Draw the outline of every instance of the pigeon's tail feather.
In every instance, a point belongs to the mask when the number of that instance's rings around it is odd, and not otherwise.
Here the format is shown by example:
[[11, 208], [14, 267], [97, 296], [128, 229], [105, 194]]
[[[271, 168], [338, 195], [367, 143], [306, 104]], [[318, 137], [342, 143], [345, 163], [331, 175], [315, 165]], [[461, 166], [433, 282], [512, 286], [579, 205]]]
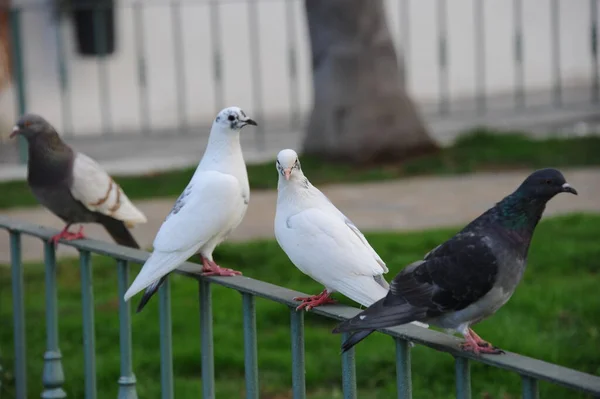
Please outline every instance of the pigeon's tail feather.
[[341, 348], [342, 348], [342, 353], [346, 352], [347, 351], [364, 339], [369, 335], [375, 331], [376, 330], [364, 330], [355, 333], [351, 335], [348, 339], [344, 341]]
[[163, 277], [149, 285], [146, 289], [139, 303], [137, 308], [136, 313], [138, 313], [143, 309], [150, 299], [158, 290], [165, 280], [167, 276], [163, 276]]
[[140, 247], [136, 240], [126, 226], [124, 222], [105, 215], [99, 214], [98, 221], [106, 230], [117, 244], [125, 246], [132, 248], [139, 249]]
[[368, 307], [377, 301], [385, 297], [388, 292], [388, 288], [384, 288], [373, 276], [353, 276], [338, 280], [333, 284], [331, 284], [331, 288], [358, 303], [364, 306]]
[[151, 285], [177, 268], [191, 256], [195, 251], [194, 247], [188, 251], [180, 251], [164, 252], [155, 250], [147, 260], [129, 288], [123, 297], [126, 301], [142, 290]]
[[345, 321], [336, 326], [332, 333], [350, 332], [364, 330], [372, 330], [406, 324], [416, 320], [423, 319], [425, 315], [425, 311], [414, 307], [408, 303], [383, 306], [385, 298], [380, 300], [351, 319]]

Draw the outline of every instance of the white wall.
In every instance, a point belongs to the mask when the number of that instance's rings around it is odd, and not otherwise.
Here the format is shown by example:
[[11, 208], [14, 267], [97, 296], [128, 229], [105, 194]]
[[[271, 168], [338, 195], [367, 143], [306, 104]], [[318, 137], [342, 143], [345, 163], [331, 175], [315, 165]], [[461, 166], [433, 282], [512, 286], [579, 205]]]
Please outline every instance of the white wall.
[[[28, 110], [43, 114], [60, 129], [64, 131], [58, 80], [57, 31], [64, 40], [70, 78], [68, 99], [73, 117], [72, 129], [77, 134], [95, 134], [102, 131], [98, 70], [102, 63], [110, 79], [106, 89], [112, 129], [116, 131], [136, 131], [140, 129], [139, 95], [137, 83], [136, 46], [134, 42], [132, 1], [120, 1], [118, 11], [117, 51], [105, 61], [80, 57], [76, 52], [72, 25], [66, 18], [58, 25], [53, 22], [51, 13], [46, 7], [26, 12], [22, 21]], [[290, 86], [288, 78], [288, 30], [286, 14], [291, 6], [298, 53], [299, 99], [303, 111], [311, 102], [310, 61], [302, 0], [257, 1], [260, 68], [260, 81], [253, 79], [248, 3], [243, 0], [221, 0], [219, 8], [223, 63], [224, 105], [240, 105], [251, 115], [257, 107], [251, 88], [259, 82], [262, 88], [264, 109], [268, 114], [287, 113], [290, 106]], [[173, 19], [167, 1], [143, 0], [143, 10], [149, 105], [153, 129], [170, 128], [178, 125], [177, 99], [173, 47]], [[200, 0], [181, 0], [181, 25], [185, 65], [185, 113], [192, 124], [212, 118], [215, 111], [213, 69], [209, 4]], [[437, 38], [436, 5], [441, 0], [411, 0], [409, 4], [408, 77], [410, 90], [418, 100], [433, 100], [438, 97]], [[485, 0], [484, 5], [486, 91], [491, 94], [512, 90], [514, 79], [512, 39], [513, 0]], [[451, 98], [472, 96], [475, 90], [474, 27], [473, 0], [447, 0], [449, 74]], [[563, 84], [568, 85], [589, 81], [591, 73], [591, 57], [589, 53], [590, 0], [561, 0], [560, 5], [560, 56]], [[525, 67], [526, 84], [528, 88], [550, 87], [552, 83], [550, 28], [550, 0], [523, 0]], [[386, 0], [390, 27], [400, 47], [402, 39], [402, 0]], [[15, 118], [14, 93], [7, 89], [0, 97], [0, 117], [9, 120]], [[33, 0], [41, 5], [52, 0]]]

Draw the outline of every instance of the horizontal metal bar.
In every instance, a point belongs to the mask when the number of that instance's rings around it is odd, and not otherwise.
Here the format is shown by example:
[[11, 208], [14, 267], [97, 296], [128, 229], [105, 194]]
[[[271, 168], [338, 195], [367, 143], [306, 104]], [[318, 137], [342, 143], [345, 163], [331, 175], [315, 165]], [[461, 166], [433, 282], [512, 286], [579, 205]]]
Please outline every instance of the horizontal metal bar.
[[[402, 326], [379, 330], [383, 333], [429, 347], [439, 351], [466, 358], [485, 364], [512, 371], [524, 376], [546, 381], [596, 395], [600, 395], [600, 377], [509, 352], [501, 356], [487, 355], [476, 355], [462, 351], [458, 345], [463, 341], [449, 335], [409, 324]], [[180, 268], [179, 273], [189, 277], [230, 288], [292, 307], [297, 306], [297, 302], [292, 299], [297, 296], [306, 296], [306, 294], [243, 276], [227, 277], [202, 277], [198, 274], [189, 272], [197, 268], [196, 264], [185, 262]], [[88, 251], [143, 264], [149, 255], [147, 252], [118, 246], [112, 243], [88, 239], [83, 239], [61, 243], [81, 250]], [[24, 234], [46, 239], [57, 233], [58, 230], [13, 220], [5, 216], [0, 216], [0, 228], [19, 231]], [[357, 308], [336, 304], [315, 308], [310, 312], [337, 320], [345, 320], [354, 316], [361, 311]]]

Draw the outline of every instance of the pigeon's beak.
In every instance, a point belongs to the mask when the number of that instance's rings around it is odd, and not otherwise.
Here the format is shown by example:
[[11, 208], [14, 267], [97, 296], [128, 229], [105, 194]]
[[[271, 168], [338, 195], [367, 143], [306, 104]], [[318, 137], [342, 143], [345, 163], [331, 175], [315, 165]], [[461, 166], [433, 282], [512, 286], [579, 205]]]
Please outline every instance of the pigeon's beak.
[[254, 120], [250, 119], [248, 119], [243, 122], [247, 125], [250, 125], [257, 126], [257, 124]]
[[17, 125], [16, 124], [13, 128], [11, 133], [9, 137], [12, 138], [19, 134], [20, 130], [19, 126]]
[[283, 170], [284, 174], [284, 178], [288, 181], [291, 175], [291, 168], [287, 168]]
[[562, 186], [562, 191], [565, 192], [571, 193], [575, 195], [578, 195], [578, 193], [570, 184], [566, 183], [565, 182]]

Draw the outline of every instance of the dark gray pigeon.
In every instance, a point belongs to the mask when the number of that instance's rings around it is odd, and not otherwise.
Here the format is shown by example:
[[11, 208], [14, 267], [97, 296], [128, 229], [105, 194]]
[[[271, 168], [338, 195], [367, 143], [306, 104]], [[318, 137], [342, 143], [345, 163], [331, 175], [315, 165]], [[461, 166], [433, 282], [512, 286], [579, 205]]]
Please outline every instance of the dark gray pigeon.
[[11, 136], [20, 135], [28, 140], [28, 183], [37, 200], [66, 223], [65, 229], [50, 239], [56, 244], [60, 239], [69, 240], [84, 238], [82, 226], [77, 233], [68, 232], [69, 227], [75, 223], [101, 223], [118, 244], [134, 248], [140, 247], [127, 228], [147, 221], [146, 216], [132, 204], [118, 184], [92, 159], [84, 154], [76, 152], [62, 141], [54, 128], [43, 117], [33, 114], [27, 114], [22, 116], [14, 127]]
[[423, 322], [445, 329], [461, 333], [465, 339], [461, 349], [477, 353], [499, 354], [504, 352], [481, 339], [470, 327], [492, 315], [510, 299], [522, 277], [526, 266], [527, 256], [532, 236], [548, 201], [560, 192], [578, 193], [569, 185], [560, 171], [553, 169], [542, 169], [533, 173], [511, 194], [469, 224], [461, 231], [426, 255], [423, 260], [412, 263], [400, 272], [392, 281], [387, 295], [353, 318], [341, 323], [334, 329], [333, 333], [354, 332], [342, 345], [342, 351], [347, 351], [377, 329], [400, 325], [415, 321]]

